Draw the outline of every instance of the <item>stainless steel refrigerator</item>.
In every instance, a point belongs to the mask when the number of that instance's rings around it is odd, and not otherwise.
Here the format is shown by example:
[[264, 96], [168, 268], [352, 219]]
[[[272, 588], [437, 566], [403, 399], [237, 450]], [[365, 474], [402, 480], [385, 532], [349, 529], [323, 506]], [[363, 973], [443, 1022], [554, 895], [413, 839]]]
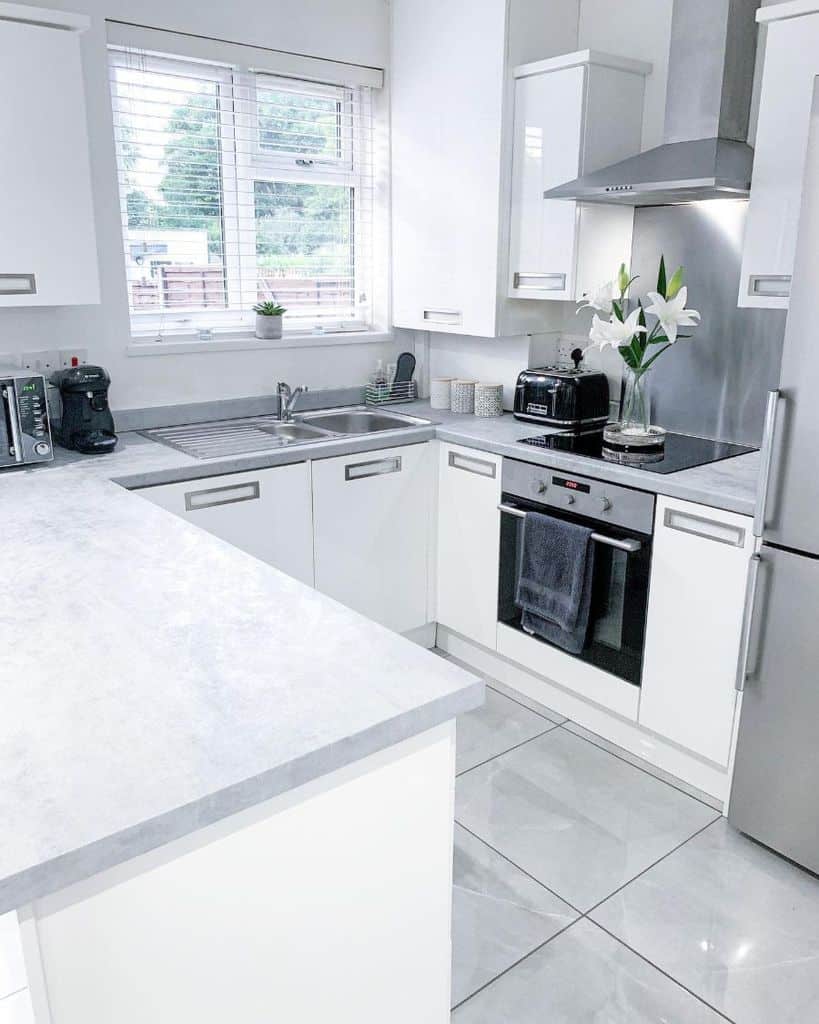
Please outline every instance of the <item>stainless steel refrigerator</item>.
[[737, 686], [744, 691], [728, 819], [736, 828], [814, 872], [819, 872], [819, 320], [819, 86], [814, 95], [798, 243], [792, 283], [779, 392], [771, 393], [762, 452], [762, 472], [754, 530], [763, 542], [751, 564], [741, 658]]

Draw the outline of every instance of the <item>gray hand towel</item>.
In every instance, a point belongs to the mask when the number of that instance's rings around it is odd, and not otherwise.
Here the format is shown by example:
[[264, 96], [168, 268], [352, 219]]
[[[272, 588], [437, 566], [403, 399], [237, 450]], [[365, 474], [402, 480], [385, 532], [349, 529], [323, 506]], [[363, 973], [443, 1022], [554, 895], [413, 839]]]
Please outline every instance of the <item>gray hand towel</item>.
[[529, 511], [524, 522], [516, 591], [516, 603], [522, 610], [522, 625], [524, 629], [574, 654], [581, 653], [588, 629], [594, 564], [594, 545], [591, 528]]

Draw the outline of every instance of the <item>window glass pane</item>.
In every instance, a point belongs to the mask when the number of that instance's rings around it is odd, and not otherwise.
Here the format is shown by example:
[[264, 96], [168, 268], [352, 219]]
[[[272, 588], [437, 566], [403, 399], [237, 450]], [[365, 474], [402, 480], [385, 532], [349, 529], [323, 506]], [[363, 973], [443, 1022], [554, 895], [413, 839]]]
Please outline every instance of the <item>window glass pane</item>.
[[354, 272], [354, 189], [339, 185], [314, 185], [288, 182], [256, 181], [254, 191], [256, 227], [257, 283], [259, 299], [275, 299], [287, 308], [292, 317], [325, 317], [352, 318], [355, 305]]
[[299, 92], [292, 89], [264, 86], [260, 78], [257, 93], [257, 109], [260, 149], [265, 153], [302, 154], [308, 157], [335, 160], [341, 159], [345, 132], [349, 133], [350, 113], [345, 113], [344, 90], [339, 89], [326, 92]]
[[130, 303], [134, 310], [187, 310], [227, 307], [220, 158], [219, 84], [177, 74], [147, 73], [139, 69], [117, 68], [114, 84], [114, 105], [120, 156], [120, 183], [125, 205], [125, 253]]

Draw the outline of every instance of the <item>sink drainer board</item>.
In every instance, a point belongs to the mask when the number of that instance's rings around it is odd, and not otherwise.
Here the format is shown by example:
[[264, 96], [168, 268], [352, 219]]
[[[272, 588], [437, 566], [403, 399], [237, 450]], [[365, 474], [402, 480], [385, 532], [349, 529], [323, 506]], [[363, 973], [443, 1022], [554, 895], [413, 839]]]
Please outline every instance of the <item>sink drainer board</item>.
[[[271, 431], [276, 429], [280, 422], [275, 416], [243, 420], [230, 420], [151, 429], [140, 432], [143, 436], [176, 449], [196, 459], [207, 459], [279, 449], [293, 443], [293, 439], [275, 436]], [[299, 439], [299, 443], [321, 440], [325, 440], [332, 435], [324, 431], [317, 430], [309, 435]]]

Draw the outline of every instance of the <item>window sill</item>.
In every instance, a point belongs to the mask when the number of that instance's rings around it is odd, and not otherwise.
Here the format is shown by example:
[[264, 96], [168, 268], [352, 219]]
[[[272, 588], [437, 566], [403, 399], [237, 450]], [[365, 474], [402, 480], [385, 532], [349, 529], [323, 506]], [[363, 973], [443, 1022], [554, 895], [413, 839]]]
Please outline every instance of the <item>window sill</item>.
[[141, 340], [134, 336], [126, 348], [126, 355], [135, 357], [165, 355], [176, 355], [190, 353], [303, 348], [321, 348], [393, 341], [392, 331], [369, 331], [316, 334], [292, 334], [276, 340], [259, 339], [249, 333], [236, 333], [217, 335], [212, 341], [202, 341], [195, 335], [171, 335], [164, 341], [149, 339]]

